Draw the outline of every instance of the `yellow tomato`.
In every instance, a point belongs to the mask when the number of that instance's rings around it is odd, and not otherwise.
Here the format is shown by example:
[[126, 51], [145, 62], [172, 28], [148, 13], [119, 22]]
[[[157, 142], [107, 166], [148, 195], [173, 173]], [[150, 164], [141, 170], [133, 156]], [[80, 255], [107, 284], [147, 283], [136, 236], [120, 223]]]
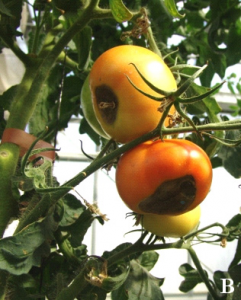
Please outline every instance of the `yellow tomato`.
[[164, 237], [168, 237], [177, 238], [182, 237], [186, 235], [195, 229], [198, 225], [200, 219], [201, 213], [200, 204], [197, 207], [190, 211], [183, 214], [174, 216], [166, 215], [147, 214], [142, 216], [142, 226], [148, 231], [158, 236]]

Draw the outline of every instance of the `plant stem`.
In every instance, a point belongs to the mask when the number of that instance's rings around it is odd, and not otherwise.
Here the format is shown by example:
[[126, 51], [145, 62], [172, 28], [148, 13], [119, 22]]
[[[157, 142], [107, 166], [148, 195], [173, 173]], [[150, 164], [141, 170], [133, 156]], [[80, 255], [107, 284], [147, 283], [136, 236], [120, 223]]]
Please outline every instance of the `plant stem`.
[[107, 259], [107, 263], [108, 267], [112, 266], [113, 265], [127, 257], [133, 254], [137, 253], [141, 253], [147, 251], [155, 250], [172, 249], [181, 249], [181, 246], [183, 242], [182, 240], [178, 240], [177, 242], [161, 244], [144, 244], [137, 241], [137, 242], [125, 249], [120, 252], [115, 254]]
[[53, 48], [49, 49], [44, 58], [39, 63], [36, 58], [33, 68], [27, 69], [25, 76], [24, 81], [29, 83], [28, 88], [28, 93], [26, 93], [21, 97], [16, 97], [12, 105], [11, 110], [10, 116], [8, 120], [7, 127], [12, 128], [24, 129], [32, 115], [46, 80], [50, 71], [65, 47], [75, 35], [77, 33], [85, 27], [93, 18], [104, 17], [110, 17], [110, 10], [103, 10], [96, 7], [98, 0], [92, 0], [88, 6], [82, 11], [82, 13], [75, 23], [66, 31], [54, 46]]
[[38, 94], [34, 93], [32, 93], [29, 97], [29, 91], [31, 88], [34, 79], [34, 75], [36, 72], [38, 67], [37, 60], [35, 65], [32, 67], [27, 68], [23, 77], [22, 81], [19, 85], [17, 89], [17, 91], [13, 101], [11, 105], [10, 114], [9, 118], [6, 125], [6, 128], [15, 128], [23, 130], [25, 129], [27, 123], [28, 123], [36, 104], [33, 98], [38, 96]]
[[55, 231], [54, 235], [60, 249], [64, 256], [70, 261], [76, 264], [79, 264], [80, 262], [76, 256], [74, 254], [72, 250], [73, 250], [70, 245], [67, 241], [68, 240], [64, 237], [63, 236], [60, 229], [57, 229], [57, 231]]
[[196, 230], [196, 231], [189, 234], [184, 237], [185, 239], [186, 240], [187, 240], [206, 230], [214, 227], [218, 227], [222, 228], [222, 229], [224, 233], [225, 227], [225, 226], [219, 223], [214, 223], [212, 224], [207, 226], [203, 228]]
[[151, 27], [148, 27], [147, 34], [145, 35], [147, 39], [151, 50], [163, 59], [161, 52], [158, 47], [155, 40]]
[[214, 300], [219, 300], [224, 298], [224, 297], [217, 295], [216, 291], [215, 291], [202, 267], [200, 262], [195, 251], [194, 250], [189, 244], [186, 248], [190, 255], [194, 264], [196, 267], [198, 271], [200, 276], [205, 284], [209, 292], [210, 293]]
[[36, 16], [36, 12], [34, 8], [34, 12], [36, 25], [34, 33], [33, 45], [31, 51], [31, 53], [36, 54], [37, 54], [38, 50], [37, 52], [38, 47], [40, 31], [41, 31], [41, 27], [42, 27], [40, 23], [41, 23], [41, 11], [38, 11], [38, 13]]
[[[151, 132], [144, 135], [132, 141], [127, 144], [123, 145], [105, 156], [99, 158], [92, 161], [89, 166], [88, 166], [74, 177], [61, 186], [60, 185], [60, 189], [56, 188], [56, 192], [48, 193], [44, 194], [42, 199], [30, 213], [22, 219], [20, 221], [15, 233], [19, 232], [21, 230], [26, 226], [31, 223], [35, 221], [46, 213], [51, 206], [57, 203], [57, 201], [85, 179], [103, 166], [139, 144], [157, 137], [160, 136], [160, 128], [158, 127]], [[233, 129], [241, 129], [241, 122], [233, 122], [227, 121], [222, 123], [214, 124], [208, 124], [197, 126], [196, 127], [200, 132], [203, 131], [219, 130], [222, 128], [226, 130]], [[192, 127], [182, 127], [180, 128], [164, 128], [162, 131], [162, 135], [166, 135], [194, 131]]]
[[[228, 121], [216, 123], [212, 123], [196, 126], [195, 126], [198, 131], [201, 132], [209, 131], [228, 130], [241, 129], [241, 120], [231, 120], [233, 121]], [[183, 133], [194, 132], [196, 131], [193, 127], [189, 126], [185, 127], [167, 128], [166, 128], [162, 130], [162, 135], [173, 135]]]
[[[212, 158], [218, 151], [221, 145], [219, 142], [214, 140], [212, 144], [208, 147], [207, 151], [206, 151], [209, 157]], [[207, 113], [210, 120], [212, 122], [218, 123], [222, 121], [220, 119], [207, 105]], [[224, 139], [225, 137], [225, 131], [223, 130], [219, 130], [221, 131], [215, 131], [215, 137], [220, 139]]]
[[[24, 130], [30, 119], [33, 113], [46, 80], [50, 71], [64, 48], [74, 36], [78, 32], [84, 28], [92, 18], [103, 17], [107, 15], [110, 16], [110, 11], [102, 10], [97, 8], [98, 0], [92, 0], [86, 8], [82, 12], [82, 13], [78, 19], [62, 36], [56, 44], [43, 59], [36, 58], [36, 59], [32, 61], [32, 67], [27, 68], [22, 81], [18, 88], [18, 90], [11, 107], [10, 114], [6, 127], [9, 128], [15, 128]], [[16, 148], [13, 153], [17, 156], [14, 160], [15, 164], [10, 164], [8, 169], [11, 174], [14, 174], [17, 164], [18, 152], [16, 146], [13, 146]], [[9, 190], [9, 185], [11, 181], [11, 178], [2, 173], [2, 176], [8, 180], [3, 182], [7, 185], [6, 190]], [[5, 210], [0, 203], [0, 208], [4, 217], [6, 215], [2, 212]], [[45, 196], [42, 203], [45, 203], [46, 198]], [[24, 59], [29, 56], [24, 55]], [[42, 211], [40, 213], [41, 216]], [[7, 220], [7, 213], [6, 218]]]

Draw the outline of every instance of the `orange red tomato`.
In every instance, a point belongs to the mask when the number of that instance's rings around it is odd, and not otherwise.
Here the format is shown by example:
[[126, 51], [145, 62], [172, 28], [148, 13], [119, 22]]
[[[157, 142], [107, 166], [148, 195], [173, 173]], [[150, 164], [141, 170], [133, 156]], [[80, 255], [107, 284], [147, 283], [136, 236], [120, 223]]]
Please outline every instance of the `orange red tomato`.
[[182, 214], [193, 209], [197, 206], [204, 200], [208, 193], [212, 182], [212, 166], [208, 156], [199, 146], [187, 140], [181, 139], [169, 139], [165, 140], [148, 141], [137, 146], [122, 155], [117, 165], [116, 172], [116, 185], [120, 196], [127, 206], [133, 211], [140, 214], [146, 214], [177, 215]]

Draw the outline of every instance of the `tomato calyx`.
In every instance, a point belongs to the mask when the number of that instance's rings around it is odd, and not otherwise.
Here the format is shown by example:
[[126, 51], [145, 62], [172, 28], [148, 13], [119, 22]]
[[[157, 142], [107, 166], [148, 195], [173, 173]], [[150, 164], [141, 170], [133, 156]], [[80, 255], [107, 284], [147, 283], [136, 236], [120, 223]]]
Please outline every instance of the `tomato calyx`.
[[102, 84], [104, 85], [97, 86], [95, 90], [95, 93], [97, 101], [98, 108], [100, 112], [102, 117], [106, 122], [108, 124], [112, 124], [115, 122], [117, 114], [118, 108], [118, 99], [114, 92], [113, 91], [109, 86]]
[[[220, 88], [225, 82], [224, 81], [215, 87], [200, 95], [195, 96], [188, 98], [185, 97], [185, 93], [188, 88], [193, 84], [194, 80], [200, 76], [207, 66], [208, 65], [201, 67], [191, 76], [182, 84], [175, 90], [171, 91], [167, 91], [160, 89], [155, 86], [144, 77], [139, 70], [135, 64], [131, 63], [143, 81], [154, 91], [161, 96], [154, 96], [143, 91], [134, 84], [128, 76], [127, 77], [128, 81], [130, 82], [132, 86], [142, 94], [148, 97], [153, 100], [161, 102], [160, 108], [158, 110], [163, 113], [159, 125], [160, 128], [162, 128], [166, 117], [172, 105], [174, 105], [175, 108], [180, 117], [187, 121], [190, 126], [192, 126], [198, 136], [202, 139], [202, 135], [201, 134], [196, 127], [193, 121], [187, 115], [182, 108], [182, 105], [186, 105], [195, 103], [209, 96]], [[191, 68], [191, 66], [187, 65], [186, 66]]]
[[186, 211], [189, 206], [194, 202], [196, 195], [196, 186], [194, 177], [190, 175], [185, 176], [172, 180], [168, 180], [164, 182], [159, 186], [157, 188], [153, 194], [147, 197], [139, 203], [138, 208], [145, 213], [149, 213], [166, 215], [170, 214], [180, 214]]

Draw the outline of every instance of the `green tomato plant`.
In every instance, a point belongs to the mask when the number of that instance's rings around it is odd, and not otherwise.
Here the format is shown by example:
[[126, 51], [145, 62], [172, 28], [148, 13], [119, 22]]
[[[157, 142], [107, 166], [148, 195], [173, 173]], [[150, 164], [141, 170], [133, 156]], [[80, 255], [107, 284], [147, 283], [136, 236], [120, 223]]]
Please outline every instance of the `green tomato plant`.
[[[241, 280], [240, 276], [241, 260], [241, 215], [237, 214], [226, 224], [214, 223], [189, 234], [171, 243], [165, 241], [164, 237], [156, 237], [145, 231], [140, 231], [140, 237], [136, 242], [117, 245], [112, 251], [106, 251], [98, 256], [90, 256], [82, 240], [95, 218], [103, 225], [106, 217], [93, 205], [84, 203], [70, 193], [78, 184], [102, 167], [111, 165], [126, 151], [147, 140], [159, 137], [184, 135], [203, 148], [210, 157], [213, 167], [223, 166], [233, 177], [239, 178], [241, 157], [240, 140], [241, 121], [238, 117], [240, 103], [235, 107], [236, 117], [233, 121], [222, 117], [220, 108], [215, 99], [215, 94], [223, 84], [210, 88], [213, 77], [217, 73], [223, 80], [226, 68], [239, 62], [241, 58], [240, 44], [241, 40], [241, 8], [238, 0], [220, 1], [186, 0], [179, 9], [174, 0], [137, 0], [133, 1], [109, 0], [74, 0], [70, 1], [52, 0], [18, 1], [0, 0], [0, 46], [10, 48], [25, 66], [25, 72], [20, 83], [11, 87], [0, 96], [1, 119], [0, 128], [1, 137], [0, 154], [0, 266], [0, 299], [18, 300], [31, 298], [55, 300], [94, 299], [105, 299], [109, 293], [113, 300], [138, 299], [165, 299], [160, 287], [164, 281], [153, 276], [149, 272], [158, 260], [158, 249], [186, 249], [192, 258], [195, 268], [187, 263], [178, 268], [184, 279], [179, 288], [183, 292], [191, 291], [198, 283], [204, 282], [208, 291], [207, 299], [239, 299]], [[133, 66], [143, 81], [162, 96], [151, 98], [162, 103], [163, 115], [156, 129], [124, 145], [117, 144], [112, 140], [103, 139], [91, 127], [85, 117], [80, 101], [82, 87], [96, 58], [107, 49], [122, 44], [132, 44], [147, 47], [162, 57], [171, 69], [178, 83], [178, 88], [176, 92], [158, 90], [142, 76], [137, 67]], [[54, 167], [53, 158], [57, 133], [67, 127], [72, 115], [81, 117], [79, 133], [86, 133], [101, 149], [98, 155], [86, 168], [62, 185], [51, 175]], [[207, 243], [204, 233], [212, 228], [212, 242], [218, 244], [237, 240], [237, 249], [226, 272], [216, 271], [211, 279], [202, 266], [193, 245], [197, 241]], [[33, 12], [33, 26], [24, 33], [18, 31], [23, 8], [26, 4], [31, 5]], [[164, 126], [164, 120], [173, 104], [179, 114], [169, 129]], [[234, 289], [230, 294], [221, 294], [221, 278], [233, 279]], [[16, 230], [11, 237], [2, 238], [11, 220], [19, 220]], [[167, 46], [168, 38], [175, 34], [183, 37], [178, 46]], [[22, 51], [17, 42], [17, 37], [26, 39], [27, 51]], [[191, 54], [196, 56], [196, 66], [189, 66], [187, 62]], [[8, 120], [4, 120], [4, 111], [10, 111]], [[234, 91], [229, 77], [229, 87]], [[141, 87], [133, 86], [142, 93]], [[195, 81], [199, 76], [200, 84]], [[25, 132], [27, 125], [30, 133]]]

